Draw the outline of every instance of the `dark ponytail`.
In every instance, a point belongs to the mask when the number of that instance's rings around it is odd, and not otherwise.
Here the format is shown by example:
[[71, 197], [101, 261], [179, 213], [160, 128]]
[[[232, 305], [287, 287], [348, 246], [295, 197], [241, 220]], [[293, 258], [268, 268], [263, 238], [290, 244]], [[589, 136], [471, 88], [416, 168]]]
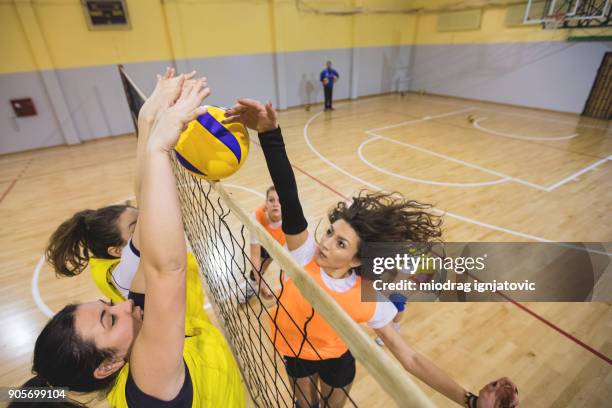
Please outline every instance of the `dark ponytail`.
[[108, 253], [108, 247], [123, 246], [124, 242], [117, 224], [118, 219], [130, 205], [114, 205], [94, 210], [86, 210], [78, 212], [60, 225], [50, 238], [46, 251], [47, 262], [53, 267], [57, 275], [68, 276], [75, 276], [81, 273], [87, 265], [90, 257], [109, 259], [115, 258]]

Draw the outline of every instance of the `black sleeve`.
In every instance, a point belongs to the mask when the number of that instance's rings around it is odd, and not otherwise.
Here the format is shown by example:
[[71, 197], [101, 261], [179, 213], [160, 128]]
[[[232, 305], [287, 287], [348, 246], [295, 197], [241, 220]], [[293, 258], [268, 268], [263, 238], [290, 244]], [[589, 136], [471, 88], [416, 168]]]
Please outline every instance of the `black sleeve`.
[[259, 138], [269, 172], [280, 200], [282, 217], [282, 229], [287, 234], [297, 234], [307, 229], [307, 223], [299, 199], [297, 186], [293, 170], [286, 152], [284, 143], [280, 127], [279, 128], [259, 134]]
[[185, 363], [185, 379], [182, 387], [178, 394], [173, 400], [169, 401], [160, 400], [141, 391], [135, 383], [130, 373], [129, 372], [125, 390], [125, 394], [128, 408], [139, 408], [143, 407], [150, 408], [189, 408], [192, 406], [193, 398], [193, 386], [189, 371]]

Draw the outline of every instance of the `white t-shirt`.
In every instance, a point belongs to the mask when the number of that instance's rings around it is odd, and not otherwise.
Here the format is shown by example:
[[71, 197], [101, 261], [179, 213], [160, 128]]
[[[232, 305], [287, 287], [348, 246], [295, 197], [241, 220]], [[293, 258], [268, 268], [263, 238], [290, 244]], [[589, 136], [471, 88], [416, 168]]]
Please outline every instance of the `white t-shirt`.
[[140, 258], [140, 252], [133, 244], [131, 240], [130, 240], [127, 245], [123, 248], [120, 262], [116, 265], [111, 274], [114, 286], [117, 288], [124, 298], [127, 298], [133, 280], [139, 266]]
[[[376, 308], [373, 316], [366, 324], [373, 329], [378, 329], [383, 327], [390, 323], [397, 314], [397, 310], [393, 303], [386, 301], [381, 301], [376, 303]], [[354, 287], [358, 279], [357, 275], [353, 272], [347, 277], [338, 279], [333, 278], [326, 273], [323, 268], [320, 268], [321, 277], [327, 288], [335, 292], [340, 293], [347, 291]], [[291, 256], [295, 259], [297, 263], [303, 267], [310, 262], [315, 255], [316, 247], [316, 243], [313, 236], [309, 233], [307, 239], [303, 245], [296, 249], [290, 252]]]

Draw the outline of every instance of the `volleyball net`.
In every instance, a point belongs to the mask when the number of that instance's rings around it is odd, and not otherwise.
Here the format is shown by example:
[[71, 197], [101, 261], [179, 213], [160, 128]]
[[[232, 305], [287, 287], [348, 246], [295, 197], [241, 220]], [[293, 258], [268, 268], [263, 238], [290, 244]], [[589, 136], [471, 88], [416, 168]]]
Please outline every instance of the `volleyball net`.
[[[317, 351], [307, 336], [309, 319], [303, 326], [294, 321], [281, 300], [284, 283], [281, 273], [274, 273], [274, 277], [260, 280], [259, 285], [265, 285], [275, 296], [269, 300], [259, 295], [261, 288], [249, 278], [251, 271], [258, 273], [259, 265], [255, 266], [249, 256], [250, 234], [254, 234], [282, 271], [289, 276], [312, 307], [312, 314], [319, 313], [341, 337], [357, 360], [377, 383], [367, 382], [367, 387], [377, 387], [367, 393], [384, 392], [401, 407], [434, 407], [425, 394], [409, 377], [398, 362], [386, 354], [316, 283], [267, 232], [264, 228], [240, 207], [225, 190], [222, 182], [211, 182], [192, 176], [174, 159], [174, 167], [186, 236], [200, 267], [209, 301], [213, 306], [217, 319], [240, 367], [245, 385], [256, 407], [294, 407], [299, 396], [303, 396], [313, 406], [318, 402], [324, 407], [329, 396], [322, 394], [317, 384], [313, 384], [317, 394], [315, 400], [287, 377], [282, 355], [273, 347], [279, 336], [284, 339], [285, 333], [275, 324], [279, 313], [286, 313], [294, 325], [292, 332], [302, 334], [302, 347], [308, 346]], [[146, 98], [120, 65], [119, 71], [136, 131], [138, 113]], [[343, 389], [347, 396], [347, 406], [366, 405]]]

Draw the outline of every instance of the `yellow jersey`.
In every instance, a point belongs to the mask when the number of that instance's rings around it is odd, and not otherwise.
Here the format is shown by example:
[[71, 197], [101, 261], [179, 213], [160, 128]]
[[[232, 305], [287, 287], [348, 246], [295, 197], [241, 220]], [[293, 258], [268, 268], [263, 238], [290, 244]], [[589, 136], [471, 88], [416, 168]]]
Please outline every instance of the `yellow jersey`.
[[[204, 297], [198, 267], [193, 254], [189, 253], [187, 259], [187, 290], [185, 326], [185, 338], [183, 354], [183, 358], [188, 369], [193, 388], [193, 398], [192, 407], [234, 407], [241, 408], [246, 406], [245, 390], [241, 380], [240, 373], [230, 349], [224, 338], [217, 328], [212, 325], [204, 309]], [[100, 291], [115, 302], [120, 302], [125, 300], [113, 283], [111, 274], [114, 267], [119, 263], [119, 259], [106, 260], [93, 258], [89, 260], [93, 279]], [[111, 406], [121, 408], [128, 408], [125, 393], [125, 389], [129, 372], [129, 362], [120, 371], [113, 387], [107, 395], [107, 399]]]

